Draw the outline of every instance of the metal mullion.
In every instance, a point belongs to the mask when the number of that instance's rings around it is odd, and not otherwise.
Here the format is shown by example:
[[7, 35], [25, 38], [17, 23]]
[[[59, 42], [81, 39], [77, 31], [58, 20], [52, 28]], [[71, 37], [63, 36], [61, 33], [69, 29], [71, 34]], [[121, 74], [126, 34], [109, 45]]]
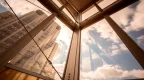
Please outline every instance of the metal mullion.
[[[80, 41], [81, 37], [80, 39], [81, 35], [81, 29], [79, 25], [77, 25], [78, 27], [77, 26], [73, 32], [72, 40], [71, 43], [69, 51], [67, 60], [65, 69], [64, 73], [63, 80], [79, 80], [79, 75], [80, 69], [79, 71], [80, 67]], [[80, 13], [77, 17], [77, 19], [80, 23], [81, 19], [81, 15]]]

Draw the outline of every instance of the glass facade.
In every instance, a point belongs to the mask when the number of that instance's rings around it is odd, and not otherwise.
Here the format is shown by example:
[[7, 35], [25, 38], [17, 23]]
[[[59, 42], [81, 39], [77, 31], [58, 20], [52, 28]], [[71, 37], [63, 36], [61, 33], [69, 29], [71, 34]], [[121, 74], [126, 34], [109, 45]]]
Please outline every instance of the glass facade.
[[[110, 80], [117, 79], [115, 80], [122, 79], [135, 79], [143, 77], [142, 74], [144, 72], [142, 68], [130, 52], [118, 37], [115, 32], [114, 32], [110, 26], [106, 21], [107, 20], [101, 20], [90, 27], [82, 31], [81, 46], [81, 55], [80, 74], [80, 79], [83, 80], [91, 80], [95, 79], [106, 80]], [[104, 30], [105, 29], [107, 30]]]
[[[64, 0], [53, 0], [51, 1], [39, 0], [40, 2], [36, 0], [20, 0], [22, 1], [14, 0], [1, 0], [0, 3], [0, 79], [7, 80], [57, 80], [112, 80], [135, 79], [140, 79], [144, 78], [144, 74], [143, 53], [142, 48], [144, 51], [144, 30], [143, 21], [144, 17], [143, 15], [144, 1], [142, 0], [138, 1], [133, 4], [130, 3], [123, 0], [102, 0], [96, 1], [92, 0], [84, 0], [82, 5], [80, 1], [74, 2], [77, 0], [72, 0], [68, 1]], [[130, 47], [131, 43], [125, 43], [130, 41], [128, 36], [136, 42], [136, 47]], [[125, 36], [121, 30], [121, 29], [125, 31], [128, 35]], [[130, 4], [132, 4], [126, 8], [120, 9], [124, 6]], [[52, 9], [48, 9], [48, 4], [50, 4]], [[118, 25], [114, 25], [115, 21]], [[131, 50], [133, 49], [138, 51], [138, 52]], [[120, 34], [117, 33], [118, 29]], [[121, 35], [125, 37], [123, 39]], [[66, 21], [70, 19], [70, 21]], [[116, 27], [120, 27], [120, 29]], [[137, 45], [141, 47], [137, 47]], [[47, 5], [43, 4], [46, 3]]]
[[[11, 60], [7, 63], [12, 65], [28, 71], [33, 72], [46, 77], [57, 80], [61, 80], [61, 78], [63, 74], [65, 64], [69, 48], [72, 34], [72, 30], [68, 29], [66, 25], [62, 24], [62, 22], [56, 18], [55, 18], [48, 24], [43, 22], [52, 14], [47, 10], [35, 0], [31, 3], [31, 1], [28, 1], [22, 0], [22, 2], [18, 2], [15, 6], [13, 2], [9, 1], [8, 2], [9, 6], [10, 5], [14, 12], [10, 11], [8, 10], [10, 9], [5, 1], [4, 0], [0, 2], [2, 3], [0, 6], [1, 16], [3, 16], [1, 21], [0, 28], [0, 39], [1, 43], [0, 48], [0, 53], [2, 53], [6, 51], [10, 48], [14, 46], [21, 45], [21, 47], [17, 49], [15, 57], [11, 59]], [[16, 79], [19, 80], [23, 80], [23, 79], [26, 74], [24, 74], [18, 78]], [[16, 8], [23, 4], [22, 3], [27, 5], [23, 5], [22, 7], [18, 8]], [[16, 14], [19, 19], [19, 21], [14, 14], [15, 13]], [[65, 35], [63, 38], [59, 36], [62, 36]], [[5, 16], [11, 18], [5, 18]], [[68, 38], [69, 39], [64, 39], [64, 38]], [[24, 43], [21, 42], [24, 41]], [[3, 23], [6, 22], [5, 24]]]

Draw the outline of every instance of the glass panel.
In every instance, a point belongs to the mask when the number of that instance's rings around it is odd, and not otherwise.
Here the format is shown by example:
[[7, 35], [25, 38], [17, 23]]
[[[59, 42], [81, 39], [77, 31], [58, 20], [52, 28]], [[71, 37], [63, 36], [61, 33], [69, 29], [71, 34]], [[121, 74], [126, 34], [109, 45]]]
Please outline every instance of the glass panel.
[[3, 80], [44, 80], [37, 77], [26, 74], [12, 69], [10, 69], [6, 67], [4, 67], [4, 68], [0, 70], [0, 79]]
[[[29, 70], [45, 76], [50, 77], [54, 79], [59, 80], [61, 79], [59, 75], [56, 72], [56, 69], [60, 75], [62, 76], [64, 70], [66, 58], [67, 58], [68, 51], [70, 44], [72, 33], [73, 32], [69, 29], [63, 24], [57, 18], [46, 24], [44, 25], [46, 26], [41, 26], [41, 24], [45, 24], [43, 22], [51, 13], [41, 6], [36, 0], [32, 1], [32, 3], [24, 0], [20, 1], [16, 1], [18, 3], [14, 4], [15, 1], [14, 1], [9, 0], [8, 2], [18, 17], [22, 23], [22, 24], [17, 20], [10, 20], [14, 23], [9, 23], [8, 29], [11, 32], [12, 29], [13, 31], [13, 27], [11, 26], [14, 26], [14, 30], [15, 34], [11, 36], [14, 40], [17, 46], [18, 40], [24, 42], [20, 43], [22, 42], [18, 43], [21, 45], [16, 51], [17, 55], [11, 60], [10, 59], [9, 63], [27, 70]], [[5, 40], [6, 43], [8, 43], [8, 45], [12, 45], [12, 39], [8, 39], [10, 40]], [[5, 4], [1, 5], [7, 9], [9, 9], [9, 8], [4, 1], [1, 1]], [[8, 46], [2, 43], [2, 47], [9, 48]], [[21, 28], [19, 32], [16, 31], [18, 31], [19, 30], [15, 30], [15, 26], [17, 28]], [[34, 41], [30, 36], [30, 35], [34, 36]], [[2, 30], [2, 32], [6, 32], [7, 30]], [[50, 61], [54, 64], [49, 64], [49, 62]], [[46, 58], [46, 56], [49, 60], [48, 62]], [[10, 13], [14, 15], [12, 12], [8, 12]], [[28, 30], [29, 34], [27, 32]], [[12, 46], [15, 47], [15, 46], [16, 45]], [[41, 49], [41, 50], [39, 49], [40, 47]], [[43, 53], [41, 51], [42, 49]], [[9, 33], [8, 36], [10, 35]], [[0, 47], [1, 49], [1, 45]], [[44, 52], [44, 56], [43, 54]]]
[[50, 59], [57, 70], [62, 77], [63, 75], [63, 74], [65, 66], [66, 61], [68, 54], [69, 49], [71, 41], [72, 35], [73, 32], [64, 24], [57, 18], [54, 20], [58, 23], [56, 24], [60, 24], [61, 28], [61, 30], [59, 34], [57, 40], [56, 38], [56, 42], [58, 45], [54, 47], [58, 47], [58, 49], [54, 52], [56, 53], [50, 56], [54, 58]]
[[[143, 22], [144, 18], [144, 14], [143, 16], [144, 12], [143, 10], [144, 6], [144, 1], [142, 0], [139, 1], [127, 7], [112, 15], [111, 16], [120, 27], [134, 40], [144, 51], [144, 24]], [[120, 15], [121, 17], [118, 16]]]
[[[15, 1], [14, 1], [9, 0], [8, 2], [18, 17], [22, 23], [22, 24], [17, 20], [10, 20], [14, 23], [9, 23], [8, 29], [11, 30], [13, 29], [12, 25], [13, 27], [14, 25], [14, 32], [17, 32], [13, 35], [11, 36], [14, 40], [24, 41], [21, 43], [20, 41], [19, 44], [21, 45], [16, 51], [17, 55], [11, 60], [10, 59], [10, 63], [14, 65], [30, 71], [35, 72], [42, 75], [53, 78], [54, 79], [59, 80], [61, 79], [59, 75], [56, 72], [54, 68], [56, 67], [56, 71], [57, 69], [61, 75], [62, 76], [68, 51], [70, 44], [71, 37], [72, 35], [72, 31], [65, 26], [62, 22], [58, 21], [57, 18], [48, 23], [45, 23], [45, 26], [41, 26], [46, 19], [51, 13], [48, 12], [50, 11], [45, 11], [45, 10], [40, 8], [44, 7], [40, 5], [36, 0], [32, 1], [33, 3], [23, 0], [21, 1], [16, 1], [18, 3], [14, 4]], [[12, 45], [12, 39], [8, 39], [4, 41], [9, 45]], [[9, 48], [8, 46], [2, 43], [1, 43], [3, 48], [4, 47]], [[47, 61], [46, 56], [50, 61], [54, 64], [49, 64], [49, 61]], [[5, 2], [4, 7], [7, 9], [9, 9]], [[16, 31], [18, 31], [19, 30], [15, 30], [17, 28], [21, 28], [19, 32]], [[32, 35], [34, 39], [33, 41], [31, 37], [29, 36]], [[8, 30], [2, 30], [2, 32], [6, 32]], [[27, 35], [27, 30], [30, 33], [28, 34]], [[8, 12], [10, 13], [14, 15], [12, 12]], [[17, 46], [17, 43], [19, 42], [15, 41]], [[7, 34], [8, 36], [12, 34]], [[14, 48], [15, 46], [15, 45], [13, 46]], [[41, 49], [41, 50], [39, 49], [40, 47]], [[42, 49], [43, 53], [41, 51]], [[54, 67], [51, 66], [55, 65], [54, 66]], [[23, 36], [21, 35], [24, 34]], [[58, 40], [57, 38], [58, 36]], [[44, 56], [43, 54], [44, 52]]]
[[30, 44], [28, 44], [14, 57], [9, 63], [22, 68], [30, 71], [35, 72], [44, 76], [45, 76], [49, 77], [53, 79], [56, 77], [54, 76], [58, 77], [60, 76], [55, 76], [58, 74], [56, 72], [51, 65], [49, 63], [45, 57], [42, 53], [38, 48], [34, 42], [32, 41], [30, 42], [28, 43]]
[[59, 8], [63, 6], [62, 5], [59, 1], [60, 0], [52, 0]]
[[67, 9], [64, 8], [62, 11], [74, 22], [75, 22], [74, 18], [72, 16], [67, 10]]
[[99, 3], [97, 4], [103, 9], [107, 7], [113, 3], [117, 1], [118, 0], [103, 0]]
[[82, 21], [90, 17], [99, 11], [98, 10], [94, 5], [92, 6], [86, 10], [82, 13]]
[[144, 78], [144, 71], [142, 68], [130, 52], [118, 37], [111, 27], [110, 26], [106, 21], [107, 20], [103, 20], [96, 23], [90, 27], [82, 31], [81, 46], [81, 55], [80, 74], [80, 79], [83, 80], [98, 80], [96, 79], [103, 80], [112, 80], [127, 79], [131, 79]]

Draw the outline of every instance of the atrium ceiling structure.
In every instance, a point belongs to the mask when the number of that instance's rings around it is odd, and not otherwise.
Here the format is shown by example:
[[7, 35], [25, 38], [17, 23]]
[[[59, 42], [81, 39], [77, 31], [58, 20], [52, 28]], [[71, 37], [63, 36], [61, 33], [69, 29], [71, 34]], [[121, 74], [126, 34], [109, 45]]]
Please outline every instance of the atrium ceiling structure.
[[[67, 27], [73, 31], [73, 32], [69, 49], [67, 58], [65, 62], [65, 68], [63, 73], [61, 74], [64, 76], [60, 77], [62, 76], [57, 73], [59, 73], [54, 67], [51, 61], [50, 62], [48, 58], [47, 60], [47, 56], [44, 56], [48, 62], [45, 62], [51, 65], [52, 69], [54, 69], [60, 78], [60, 79], [65, 80], [80, 80], [80, 70], [81, 46], [81, 31], [89, 27], [93, 24], [96, 23], [101, 20], [105, 19], [112, 29], [118, 36], [131, 53], [135, 59], [136, 59], [140, 66], [144, 69], [144, 52], [132, 38], [113, 20], [110, 16], [111, 15], [134, 3], [140, 0], [113, 0], [114, 2], [103, 8], [99, 6], [100, 3], [104, 1], [105, 0], [36, 0], [38, 1], [47, 9], [52, 13], [49, 17], [48, 17], [33, 30], [30, 33], [27, 29], [27, 33], [29, 33], [26, 35], [21, 39], [19, 41], [14, 47], [5, 52], [8, 55], [3, 54], [0, 59], [0, 68], [2, 68], [5, 66], [11, 69], [22, 72], [27, 74], [32, 75], [36, 77], [41, 78], [45, 80], [54, 80], [50, 78], [52, 77], [46, 77], [21, 68], [8, 64], [11, 59], [18, 53], [19, 53], [24, 46], [31, 40], [33, 40], [36, 44], [42, 53], [45, 55], [43, 51], [39, 46], [34, 39], [38, 32], [40, 32], [43, 28], [45, 26], [49, 23], [49, 24], [53, 23], [55, 17], [56, 17], [64, 23]], [[83, 20], [82, 17], [83, 19], [82, 15], [91, 10], [93, 8], [94, 8], [98, 10], [97, 12], [95, 11], [96, 13], [92, 14], [93, 13], [89, 13], [91, 16]], [[53, 38], [52, 36], [51, 40], [57, 39], [55, 37]], [[19, 18], [17, 17], [19, 21], [23, 24]], [[26, 0], [24, 1], [30, 2], [30, 0]], [[49, 30], [55, 27], [52, 26]], [[13, 12], [14, 14], [14, 11], [10, 8]], [[59, 30], [61, 29], [55, 28]], [[15, 16], [17, 16], [16, 13]], [[25, 29], [24, 25], [23, 26]], [[12, 53], [14, 54], [9, 54]]]
[[104, 8], [102, 12], [99, 12], [95, 14], [91, 17], [90, 17], [87, 19], [83, 21], [81, 21], [79, 22], [77, 18], [78, 14], [82, 14], [87, 11], [95, 4], [97, 4], [103, 1], [104, 0], [57, 0], [63, 5], [60, 9], [52, 0], [39, 0], [39, 2], [40, 2], [48, 9], [52, 12], [56, 12], [57, 13], [57, 17], [65, 23], [70, 29], [74, 29], [76, 25], [76, 23], [75, 23], [66, 15], [61, 11], [63, 10], [61, 9], [66, 8], [68, 11], [76, 21], [81, 27], [83, 29], [91, 25], [100, 20], [104, 18], [104, 15], [110, 15], [122, 9], [135, 2], [139, 0], [118, 0], [105, 8]]
[[[58, 0], [58, 2], [63, 6], [59, 7], [54, 1], [55, 0], [37, 0], [44, 6], [53, 13], [56, 13], [58, 18], [64, 23], [72, 30], [73, 30], [73, 35], [69, 52], [69, 55], [67, 59], [66, 66], [63, 77], [64, 80], [79, 80], [80, 68], [80, 44], [81, 30], [86, 28], [95, 23], [103, 19], [105, 19], [116, 33], [123, 42], [127, 47], [129, 50], [137, 60], [142, 67], [144, 68], [143, 57], [141, 56], [144, 56], [144, 51], [128, 36], [113, 19], [109, 16], [124, 8], [139, 0], [115, 0], [115, 2], [114, 2], [102, 9], [98, 4], [104, 0]], [[89, 11], [92, 7], [96, 7], [98, 11], [98, 12], [93, 15], [82, 21], [82, 16], [85, 12]], [[71, 14], [69, 15], [62, 10], [65, 9]], [[72, 16], [74, 20], [74, 21], [69, 17]]]

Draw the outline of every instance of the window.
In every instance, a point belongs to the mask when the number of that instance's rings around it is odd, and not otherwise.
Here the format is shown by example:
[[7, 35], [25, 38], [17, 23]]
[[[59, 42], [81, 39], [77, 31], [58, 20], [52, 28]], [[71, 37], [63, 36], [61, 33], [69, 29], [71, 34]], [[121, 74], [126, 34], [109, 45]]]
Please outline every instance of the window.
[[141, 78], [144, 76], [140, 76], [144, 71], [140, 65], [133, 56], [116, 34], [110, 26], [106, 21], [107, 20], [102, 20], [94, 24], [90, 27], [82, 31], [81, 46], [81, 54], [80, 73], [80, 78], [81, 80], [86, 79], [92, 80], [95, 79], [105, 80], [110, 79], [134, 79]]

